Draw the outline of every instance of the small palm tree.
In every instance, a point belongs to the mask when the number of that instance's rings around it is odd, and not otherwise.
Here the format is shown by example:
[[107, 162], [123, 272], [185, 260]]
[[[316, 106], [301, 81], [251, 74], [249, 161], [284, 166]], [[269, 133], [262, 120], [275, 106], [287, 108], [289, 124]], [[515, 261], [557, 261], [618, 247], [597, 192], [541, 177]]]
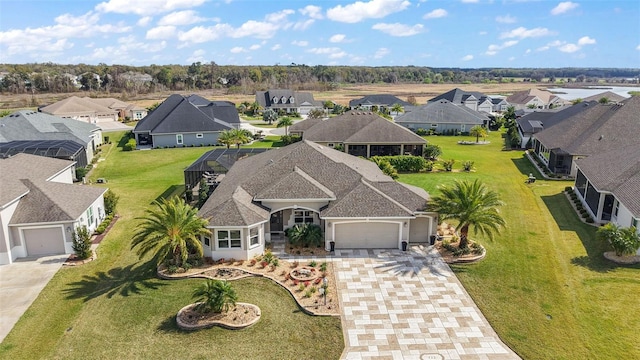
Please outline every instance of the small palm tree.
[[229, 130], [225, 130], [220, 133], [218, 137], [217, 142], [221, 144], [226, 145], [227, 149], [229, 149], [231, 145], [235, 144], [233, 133]]
[[249, 108], [254, 116], [262, 109], [262, 107], [258, 102], [254, 102], [250, 104]]
[[286, 116], [279, 119], [276, 125], [277, 128], [284, 127], [285, 129], [285, 135], [288, 135], [288, 127], [292, 125], [293, 125], [293, 121], [290, 117]]
[[469, 134], [472, 136], [476, 136], [476, 143], [480, 142], [479, 141], [479, 137], [482, 137], [483, 139], [487, 136], [487, 132], [485, 128], [480, 125], [475, 125], [477, 126], [474, 126], [470, 129]]
[[391, 110], [391, 111], [396, 113], [397, 116], [400, 113], [404, 112], [402, 105], [396, 103], [392, 105]]
[[155, 208], [145, 210], [146, 215], [136, 219], [142, 220], [133, 236], [131, 248], [137, 248], [138, 257], [142, 257], [153, 251], [158, 264], [170, 258], [176, 266], [181, 266], [187, 259], [191, 248], [197, 255], [202, 256], [202, 246], [199, 240], [200, 235], [211, 234], [206, 227], [208, 221], [197, 216], [197, 210], [189, 205], [182, 199], [178, 197], [173, 197], [169, 200], [163, 199], [155, 202]]
[[460, 242], [459, 247], [463, 249], [468, 247], [468, 237], [469, 227], [473, 226], [474, 234], [480, 233], [487, 236], [491, 239], [493, 238], [493, 232], [499, 232], [499, 228], [506, 225], [505, 221], [499, 213], [498, 207], [503, 204], [496, 192], [487, 189], [485, 185], [480, 182], [476, 179], [473, 183], [466, 181], [456, 181], [453, 187], [442, 187], [440, 195], [432, 199], [428, 206], [433, 211], [438, 212], [441, 220], [453, 219], [459, 222], [456, 228], [460, 233]]
[[203, 312], [210, 312], [219, 313], [228, 311], [230, 307], [235, 305], [238, 298], [234, 288], [227, 281], [208, 279], [194, 290], [192, 297], [199, 303], [195, 310]]
[[232, 129], [228, 131], [230, 131], [232, 138], [232, 143], [236, 145], [239, 149], [241, 144], [245, 144], [250, 142], [252, 138], [248, 135], [246, 130], [242, 129]]

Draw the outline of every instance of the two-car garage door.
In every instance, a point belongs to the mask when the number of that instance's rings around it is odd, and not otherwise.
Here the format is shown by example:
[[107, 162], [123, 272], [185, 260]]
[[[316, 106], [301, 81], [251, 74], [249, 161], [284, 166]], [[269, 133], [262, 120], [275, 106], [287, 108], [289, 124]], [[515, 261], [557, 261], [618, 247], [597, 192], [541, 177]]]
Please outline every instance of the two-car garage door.
[[27, 257], [45, 255], [61, 254], [65, 254], [64, 237], [62, 227], [53, 227], [29, 229], [24, 229], [22, 230], [27, 252]]
[[359, 223], [339, 223], [335, 225], [335, 238], [336, 248], [342, 249], [357, 248], [368, 248], [372, 249], [379, 248], [398, 248], [400, 232], [400, 223], [370, 222], [361, 222]]

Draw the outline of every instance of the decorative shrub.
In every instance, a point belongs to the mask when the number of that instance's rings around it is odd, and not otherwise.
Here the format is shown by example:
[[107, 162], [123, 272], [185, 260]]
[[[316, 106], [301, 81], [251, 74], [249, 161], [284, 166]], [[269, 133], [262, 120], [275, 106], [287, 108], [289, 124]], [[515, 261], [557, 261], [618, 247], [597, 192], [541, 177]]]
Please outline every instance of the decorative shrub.
[[136, 149], [136, 140], [132, 138], [133, 139], [129, 139], [123, 148], [123, 151], [132, 151]]
[[310, 261], [309, 266], [314, 267], [316, 267], [317, 263], [315, 260], [311, 260], [313, 261]]
[[565, 189], [566, 192], [573, 192], [573, 188], [570, 186], [566, 186]]
[[322, 272], [326, 272], [327, 270], [327, 264], [328, 263], [324, 262], [320, 264], [320, 271]]
[[594, 219], [593, 218], [589, 216], [585, 221], [588, 223], [594, 223]]
[[434, 165], [432, 161], [427, 161], [425, 165], [425, 171], [430, 172], [434, 169], [433, 168]]
[[104, 200], [105, 212], [107, 215], [111, 215], [115, 214], [116, 207], [119, 200], [119, 196], [114, 192], [110, 189], [105, 192], [104, 196]]
[[370, 159], [380, 166], [380, 162], [385, 160], [389, 162], [398, 172], [417, 172], [422, 171], [425, 167], [427, 162], [425, 158], [419, 156], [407, 155], [400, 155], [396, 156], [374, 156]]
[[472, 170], [474, 163], [473, 161], [464, 161], [463, 164], [463, 170], [467, 172], [470, 172]]
[[444, 166], [445, 171], [450, 172], [452, 171], [453, 166], [455, 162], [455, 159], [451, 159], [449, 160], [445, 160], [442, 162], [443, 168]]
[[72, 234], [73, 238], [72, 247], [74, 251], [76, 256], [80, 259], [86, 259], [90, 257], [92, 253], [91, 248], [91, 240], [89, 232], [86, 226], [77, 227], [74, 233]]
[[416, 129], [415, 133], [420, 136], [424, 136], [428, 135], [429, 132], [426, 130], [422, 128], [417, 128], [419, 129]]
[[86, 176], [86, 174], [88, 171], [86, 167], [77, 167], [75, 171], [77, 180], [80, 180]]

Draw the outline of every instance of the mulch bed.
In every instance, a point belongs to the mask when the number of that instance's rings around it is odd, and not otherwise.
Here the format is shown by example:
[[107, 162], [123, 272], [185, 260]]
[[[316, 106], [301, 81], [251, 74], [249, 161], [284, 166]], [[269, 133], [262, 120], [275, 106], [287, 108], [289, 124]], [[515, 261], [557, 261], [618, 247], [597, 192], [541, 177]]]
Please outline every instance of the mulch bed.
[[261, 316], [261, 312], [259, 308], [253, 304], [241, 303], [236, 303], [234, 307], [225, 312], [218, 313], [214, 312], [200, 312], [195, 310], [196, 304], [191, 304], [180, 310], [177, 316], [177, 322], [180, 327], [187, 330], [195, 330], [215, 326], [219, 326], [230, 329], [239, 329], [247, 327], [257, 322]]
[[[476, 262], [481, 260], [485, 257], [486, 253], [486, 248], [481, 255], [472, 253], [464, 255], [456, 256], [442, 245], [442, 242], [437, 242], [435, 245], [436, 250], [437, 250], [445, 262], [449, 264], [454, 264], [471, 263]], [[449, 244], [455, 247], [458, 247], [460, 241], [453, 243]], [[471, 245], [471, 242], [468, 244]]]
[[604, 257], [609, 260], [618, 264], [626, 265], [630, 265], [640, 263], [640, 255], [628, 255], [618, 256], [612, 251], [604, 253]]

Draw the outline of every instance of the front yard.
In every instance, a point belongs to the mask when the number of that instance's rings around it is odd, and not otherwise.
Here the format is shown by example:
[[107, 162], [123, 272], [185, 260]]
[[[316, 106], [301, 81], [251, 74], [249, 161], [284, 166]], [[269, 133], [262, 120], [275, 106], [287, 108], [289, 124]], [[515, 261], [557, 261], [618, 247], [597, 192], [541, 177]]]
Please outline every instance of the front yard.
[[[164, 149], [147, 151], [122, 152], [114, 146], [103, 151], [108, 160], [99, 162], [90, 178], [107, 178], [107, 185], [121, 196], [118, 211], [122, 217], [100, 246], [98, 259], [83, 266], [61, 269], [0, 346], [0, 357], [15, 359], [61, 358], [212, 358], [337, 359], [344, 346], [339, 319], [304, 315], [286, 291], [268, 279], [252, 278], [234, 281], [240, 301], [256, 304], [262, 309], [262, 319], [255, 325], [239, 332], [216, 328], [190, 333], [179, 331], [173, 318], [180, 308], [190, 303], [192, 290], [202, 279], [162, 280], [157, 278], [154, 264], [139, 260], [129, 249], [131, 232], [136, 223], [135, 218], [158, 197], [179, 193], [183, 182], [182, 170], [203, 153], [207, 148]], [[565, 359], [588, 358], [609, 359], [640, 358], [637, 333], [640, 328], [640, 266], [614, 266], [602, 257], [605, 247], [595, 240], [595, 227], [581, 223], [562, 192], [569, 182], [537, 180], [534, 184], [525, 184], [527, 174], [535, 171], [519, 151], [503, 151], [499, 134], [494, 132], [488, 137], [492, 144], [479, 146], [456, 145], [456, 141], [476, 138], [431, 136], [426, 140], [443, 148], [442, 159], [457, 159], [454, 170], [460, 169], [463, 160], [475, 161], [473, 172], [440, 172], [428, 174], [401, 174], [399, 180], [422, 187], [434, 195], [438, 185], [451, 183], [455, 179], [479, 179], [498, 192], [506, 205], [502, 209], [508, 227], [492, 241], [475, 237], [488, 251], [486, 258], [478, 264], [452, 267], [465, 287], [504, 342], [525, 359]]]

